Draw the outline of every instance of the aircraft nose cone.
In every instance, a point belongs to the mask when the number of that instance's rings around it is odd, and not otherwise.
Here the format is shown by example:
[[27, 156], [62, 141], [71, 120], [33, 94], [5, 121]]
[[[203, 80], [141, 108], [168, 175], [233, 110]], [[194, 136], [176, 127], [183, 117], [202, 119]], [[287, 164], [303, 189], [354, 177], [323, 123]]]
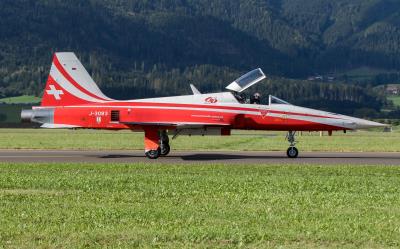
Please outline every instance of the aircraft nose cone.
[[388, 127], [389, 125], [384, 124], [372, 121], [361, 119], [357, 119], [355, 120], [354, 120], [356, 128], [357, 129], [364, 129], [373, 128]]

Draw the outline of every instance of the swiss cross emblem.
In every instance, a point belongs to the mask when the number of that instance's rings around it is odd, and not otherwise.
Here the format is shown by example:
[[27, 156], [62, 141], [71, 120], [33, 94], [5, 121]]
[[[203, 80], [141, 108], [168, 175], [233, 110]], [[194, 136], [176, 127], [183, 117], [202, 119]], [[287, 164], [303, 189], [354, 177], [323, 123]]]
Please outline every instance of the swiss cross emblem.
[[49, 85], [50, 90], [48, 90], [46, 91], [48, 95], [53, 95], [56, 100], [61, 100], [61, 95], [63, 95], [64, 94], [62, 90], [57, 90], [55, 86], [53, 85]]
[[212, 103], [210, 104], [217, 103], [218, 102], [217, 98], [213, 97], [207, 97], [205, 100], [206, 103]]

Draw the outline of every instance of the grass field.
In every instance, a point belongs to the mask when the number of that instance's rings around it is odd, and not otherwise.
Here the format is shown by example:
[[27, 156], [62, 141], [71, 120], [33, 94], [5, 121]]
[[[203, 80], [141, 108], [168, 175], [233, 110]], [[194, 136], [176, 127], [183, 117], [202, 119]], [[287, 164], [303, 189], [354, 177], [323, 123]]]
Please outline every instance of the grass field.
[[14, 164], [0, 163], [0, 248], [64, 248], [107, 247], [130, 248], [134, 247], [187, 248], [244, 247], [263, 248], [398, 248], [400, 244], [400, 167], [356, 166], [320, 166], [212, 165], [98, 164]]
[[[143, 133], [135, 133], [128, 131], [107, 131], [85, 130], [59, 130], [37, 129], [0, 129], [0, 149], [66, 149], [111, 150], [116, 149], [137, 150], [143, 150]], [[296, 146], [302, 151], [364, 152], [373, 152], [377, 151], [388, 152], [400, 152], [400, 132], [396, 131], [391, 133], [359, 131], [361, 132], [351, 132], [344, 134], [341, 132], [334, 133], [332, 137], [327, 136], [319, 137], [319, 133], [303, 133], [303, 136], [298, 136], [297, 139], [300, 143]], [[216, 151], [221, 150], [246, 151], [284, 151], [288, 148], [288, 143], [285, 139], [285, 133], [281, 132], [268, 132], [236, 131], [233, 136], [227, 137], [214, 137], [210, 136], [204, 137], [191, 137], [183, 136], [171, 141], [172, 150], [212, 150]]]
[[389, 96], [388, 99], [392, 101], [393, 101], [394, 105], [399, 106], [400, 108], [400, 96]]
[[394, 72], [392, 71], [375, 68], [369, 67], [360, 67], [350, 70], [339, 72], [332, 74], [336, 77], [342, 78], [345, 77], [350, 80], [353, 81], [363, 82], [373, 80], [377, 75], [382, 74], [386, 74]]
[[40, 103], [41, 99], [41, 98], [33, 96], [23, 95], [24, 96], [12, 97], [4, 98], [0, 99], [0, 103], [11, 104], [29, 104]]

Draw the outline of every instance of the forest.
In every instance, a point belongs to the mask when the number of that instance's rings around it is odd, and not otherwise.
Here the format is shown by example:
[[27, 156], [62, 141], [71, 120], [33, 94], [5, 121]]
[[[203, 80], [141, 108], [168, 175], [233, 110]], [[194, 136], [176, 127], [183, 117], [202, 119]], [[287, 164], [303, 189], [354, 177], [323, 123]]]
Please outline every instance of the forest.
[[[123, 99], [186, 94], [190, 93], [189, 83], [193, 83], [203, 92], [220, 91], [233, 80], [249, 70], [261, 67], [268, 76], [267, 80], [251, 91], [261, 91], [265, 97], [272, 94], [296, 104], [360, 116], [383, 117], [381, 109], [391, 105], [382, 92], [376, 90], [375, 85], [400, 82], [400, 2], [396, 0], [181, 0], [92, 0], [88, 1], [70, 0], [1, 0], [0, 8], [0, 97], [18, 96], [23, 94], [40, 96], [47, 77], [53, 53], [59, 51], [74, 51], [104, 92], [112, 98]], [[348, 72], [358, 68], [365, 68], [378, 72], [362, 80], [349, 77]], [[306, 81], [307, 77], [316, 74], [334, 75], [335, 81]]]

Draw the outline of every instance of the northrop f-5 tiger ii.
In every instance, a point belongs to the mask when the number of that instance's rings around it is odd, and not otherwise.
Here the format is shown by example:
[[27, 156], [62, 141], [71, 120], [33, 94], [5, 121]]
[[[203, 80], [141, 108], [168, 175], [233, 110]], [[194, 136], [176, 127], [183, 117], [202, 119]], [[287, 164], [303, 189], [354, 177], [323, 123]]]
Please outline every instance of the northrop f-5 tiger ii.
[[50, 73], [44, 91], [41, 106], [35, 106], [30, 110], [22, 110], [21, 117], [23, 121], [40, 123], [42, 128], [101, 129], [117, 130], [124, 129], [144, 132], [144, 141], [145, 155], [152, 160], [162, 156], [166, 156], [170, 153], [169, 136], [188, 135], [215, 135], [226, 136], [230, 135], [232, 130], [262, 130], [287, 131], [287, 138], [289, 145], [287, 156], [294, 159], [300, 154], [296, 146], [295, 134], [299, 131], [328, 131], [331, 135], [332, 131], [343, 131], [385, 126], [383, 124], [353, 117], [297, 106], [288, 103], [270, 95], [268, 105], [262, 105], [257, 102], [252, 104], [240, 97], [243, 91], [266, 78], [261, 69], [255, 69], [235, 80], [226, 87], [227, 91], [214, 93], [201, 93], [191, 84], [193, 95], [140, 99], [121, 101], [112, 99], [103, 94], [95, 82], [78, 59], [74, 53], [54, 53]]

